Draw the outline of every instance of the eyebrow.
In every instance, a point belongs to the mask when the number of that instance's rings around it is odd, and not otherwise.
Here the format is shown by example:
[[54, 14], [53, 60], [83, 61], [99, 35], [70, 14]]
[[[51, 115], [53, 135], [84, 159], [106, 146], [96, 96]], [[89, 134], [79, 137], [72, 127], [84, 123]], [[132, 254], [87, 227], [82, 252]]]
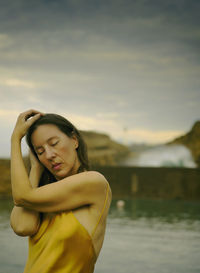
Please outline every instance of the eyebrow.
[[[56, 136], [54, 136], [49, 138], [48, 137], [47, 142], [48, 142], [55, 138], [59, 138]], [[42, 146], [34, 146], [34, 149], [38, 149], [42, 148]]]

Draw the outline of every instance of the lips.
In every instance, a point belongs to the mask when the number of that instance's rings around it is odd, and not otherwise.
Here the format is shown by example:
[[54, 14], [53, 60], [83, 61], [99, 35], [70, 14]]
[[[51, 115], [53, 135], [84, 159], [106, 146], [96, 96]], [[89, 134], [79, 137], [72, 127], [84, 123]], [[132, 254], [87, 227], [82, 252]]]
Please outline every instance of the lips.
[[61, 163], [55, 163], [57, 164], [53, 164], [52, 168], [54, 169], [52, 170], [60, 170], [61, 166]]

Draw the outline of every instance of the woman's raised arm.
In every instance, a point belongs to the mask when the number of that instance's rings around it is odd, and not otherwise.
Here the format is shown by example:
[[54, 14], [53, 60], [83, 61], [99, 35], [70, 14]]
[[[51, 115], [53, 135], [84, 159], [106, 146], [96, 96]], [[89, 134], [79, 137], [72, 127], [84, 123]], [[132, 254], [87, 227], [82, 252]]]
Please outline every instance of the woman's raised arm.
[[37, 188], [32, 188], [30, 184], [29, 178], [23, 161], [21, 149], [21, 138], [25, 135], [27, 130], [35, 120], [40, 117], [40, 113], [34, 110], [30, 110], [21, 114], [18, 119], [12, 136], [11, 145], [11, 181], [13, 198], [16, 206], [22, 207], [41, 212], [51, 212], [67, 210], [71, 210], [86, 205], [93, 205], [98, 204], [104, 200], [108, 183], [104, 176], [99, 173], [94, 171], [84, 172], [67, 177], [54, 183]]
[[[26, 208], [14, 206], [10, 216], [10, 223], [12, 228], [17, 235], [22, 236], [30, 236], [36, 233], [38, 229], [40, 222], [40, 213], [37, 212]], [[34, 155], [30, 154], [31, 164], [31, 170], [29, 176], [30, 188], [34, 188], [38, 187], [39, 181], [42, 172], [41, 165], [40, 167], [37, 161], [33, 160], [33, 156]], [[11, 142], [13, 140], [15, 133], [16, 135], [16, 139], [21, 141], [23, 134], [21, 135], [20, 136], [19, 131], [16, 124], [15, 130], [13, 132], [12, 138]], [[14, 150], [13, 152], [11, 149], [11, 163], [12, 165], [14, 159], [15, 161], [18, 157], [17, 155], [13, 155]], [[34, 120], [40, 116], [39, 114], [38, 116], [33, 119], [32, 119], [31, 123], [35, 121]], [[12, 188], [13, 192], [15, 192], [15, 188]], [[26, 130], [24, 130], [25, 134]], [[29, 115], [31, 114], [30, 112]], [[12, 174], [12, 169], [11, 172]]]
[[[30, 236], [34, 235], [37, 231], [39, 227], [40, 223], [40, 213], [26, 208], [14, 206], [11, 213], [10, 219], [10, 223], [12, 228], [17, 235], [22, 236]], [[29, 178], [31, 185], [33, 188], [38, 186], [40, 175], [38, 172], [38, 169], [37, 169], [32, 166], [30, 173]]]

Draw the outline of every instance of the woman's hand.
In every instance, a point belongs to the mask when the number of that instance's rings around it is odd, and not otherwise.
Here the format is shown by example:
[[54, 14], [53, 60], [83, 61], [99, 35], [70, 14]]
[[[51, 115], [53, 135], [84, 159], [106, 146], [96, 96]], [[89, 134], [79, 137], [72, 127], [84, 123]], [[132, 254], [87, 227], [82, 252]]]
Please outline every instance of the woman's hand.
[[29, 156], [31, 167], [32, 168], [37, 169], [41, 174], [44, 170], [44, 167], [43, 166], [33, 153], [30, 149], [29, 152]]
[[35, 121], [41, 117], [42, 113], [36, 110], [31, 110], [33, 109], [29, 110], [20, 114], [17, 120], [15, 127], [13, 131], [12, 137], [16, 137], [20, 139], [21, 140], [24, 136], [29, 128]]
[[31, 167], [30, 173], [29, 175], [29, 179], [32, 186], [33, 188], [38, 187], [41, 176], [44, 170], [44, 167], [43, 166], [36, 157], [30, 149], [29, 152], [29, 156]]

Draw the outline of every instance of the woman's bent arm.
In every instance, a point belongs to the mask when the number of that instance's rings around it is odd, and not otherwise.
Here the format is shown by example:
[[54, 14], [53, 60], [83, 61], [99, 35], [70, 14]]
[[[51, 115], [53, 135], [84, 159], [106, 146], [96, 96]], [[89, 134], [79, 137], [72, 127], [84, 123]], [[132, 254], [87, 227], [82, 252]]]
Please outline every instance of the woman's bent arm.
[[14, 206], [13, 211], [12, 209], [10, 220], [11, 226], [13, 230], [17, 235], [22, 236], [30, 236], [34, 235], [37, 231], [39, 227], [40, 221], [39, 213], [35, 211], [20, 207], [18, 207]]
[[[11, 213], [10, 219], [10, 223], [12, 228], [17, 235], [22, 236], [30, 236], [34, 235], [37, 231], [39, 227], [40, 223], [40, 213], [26, 208], [13, 206], [14, 207]], [[31, 185], [34, 188], [38, 186], [40, 175], [38, 172], [38, 169], [32, 167], [30, 173], [29, 178]]]
[[[105, 197], [107, 186], [107, 182], [103, 175], [93, 171], [80, 173], [70, 176], [51, 184], [36, 188], [31, 187], [28, 175], [23, 161], [21, 149], [21, 140], [26, 133], [28, 128], [40, 117], [40, 113], [34, 110], [29, 110], [29, 111], [22, 113], [18, 118], [11, 140], [11, 175], [12, 193], [15, 205], [19, 207], [23, 207], [40, 212], [54, 212], [58, 211], [71, 210], [87, 205], [93, 205], [100, 204]], [[32, 116], [32, 118], [28, 117]]]

